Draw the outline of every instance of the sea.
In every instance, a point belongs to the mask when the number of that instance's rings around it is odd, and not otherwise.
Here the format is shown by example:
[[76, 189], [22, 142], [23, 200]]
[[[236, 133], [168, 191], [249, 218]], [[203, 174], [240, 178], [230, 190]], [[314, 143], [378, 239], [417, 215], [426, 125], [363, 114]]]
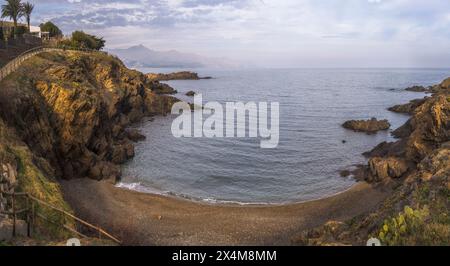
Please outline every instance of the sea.
[[[450, 75], [450, 69], [378, 69], [247, 69], [243, 70], [187, 69], [197, 72], [202, 76], [210, 76], [214, 79], [167, 81], [179, 93], [173, 96], [192, 103], [192, 98], [185, 95], [189, 91], [201, 92], [204, 102], [216, 101], [222, 104], [229, 102], [279, 102], [279, 145], [272, 149], [261, 149], [259, 138], [175, 138], [171, 131], [172, 122], [178, 115], [158, 116], [135, 125], [148, 139], [136, 144], [136, 157], [123, 166], [123, 179], [117, 186], [146, 193], [154, 193], [173, 196], [213, 204], [233, 203], [242, 205], [251, 204], [285, 204], [315, 200], [341, 193], [352, 187], [356, 183], [352, 177], [340, 177], [340, 171], [353, 168], [368, 161], [361, 155], [383, 141], [396, 141], [390, 133], [409, 119], [409, 115], [393, 113], [387, 110], [390, 106], [406, 103], [413, 99], [426, 97], [424, 93], [404, 91], [406, 87], [414, 85], [431, 85], [439, 83]], [[341, 127], [345, 121], [353, 119], [369, 119], [373, 117], [390, 120], [391, 130], [371, 135], [351, 131]], [[186, 69], [144, 69], [138, 69], [143, 72], [169, 73]]]

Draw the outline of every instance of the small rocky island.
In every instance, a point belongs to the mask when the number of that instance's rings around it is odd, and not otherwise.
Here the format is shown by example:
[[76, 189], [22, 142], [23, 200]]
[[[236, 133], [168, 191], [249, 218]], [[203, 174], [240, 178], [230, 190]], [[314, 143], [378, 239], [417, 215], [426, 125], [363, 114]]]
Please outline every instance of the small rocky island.
[[190, 91], [186, 93], [186, 96], [193, 97], [197, 94], [197, 93], [193, 91]]
[[181, 80], [195, 80], [208, 79], [212, 79], [212, 77], [199, 77], [198, 73], [186, 71], [181, 71], [183, 72], [178, 72], [166, 74], [159, 73], [159, 74], [154, 73], [150, 73], [146, 74], [147, 78], [153, 81], [160, 81]]
[[342, 125], [344, 128], [353, 130], [359, 132], [365, 132], [369, 134], [372, 134], [382, 130], [388, 130], [391, 126], [388, 120], [380, 120], [380, 121], [375, 118], [373, 118], [369, 120], [351, 120], [346, 122]]

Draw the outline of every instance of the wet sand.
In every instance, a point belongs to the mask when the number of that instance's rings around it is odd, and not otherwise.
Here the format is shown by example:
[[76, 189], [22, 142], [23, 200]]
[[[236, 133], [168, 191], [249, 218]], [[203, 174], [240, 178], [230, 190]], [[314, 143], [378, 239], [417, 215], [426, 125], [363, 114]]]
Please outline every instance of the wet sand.
[[366, 183], [359, 183], [346, 192], [324, 199], [302, 203], [274, 206], [249, 206], [204, 204], [167, 196], [141, 193], [118, 188], [107, 182], [100, 182], [84, 179], [61, 182], [65, 197], [78, 216], [92, 223], [100, 226], [122, 240], [124, 245], [278, 245], [290, 245], [293, 238], [303, 231], [323, 224], [330, 220], [343, 221], [350, 219], [358, 215], [374, 210], [378, 204], [390, 194], [388, 188], [375, 188]]

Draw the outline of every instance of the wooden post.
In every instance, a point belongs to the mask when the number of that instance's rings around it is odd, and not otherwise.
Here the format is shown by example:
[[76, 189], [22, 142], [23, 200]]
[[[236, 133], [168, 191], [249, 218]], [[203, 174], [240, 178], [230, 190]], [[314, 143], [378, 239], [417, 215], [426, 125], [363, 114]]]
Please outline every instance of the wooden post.
[[33, 200], [31, 203], [31, 223], [34, 228], [35, 225], [35, 204]]
[[12, 203], [13, 219], [13, 237], [17, 236], [16, 235], [16, 215], [15, 198], [15, 191], [13, 187], [12, 199]]
[[26, 198], [26, 206], [27, 212], [26, 212], [27, 228], [27, 237], [31, 237], [31, 225], [30, 212], [29, 199], [27, 195]]

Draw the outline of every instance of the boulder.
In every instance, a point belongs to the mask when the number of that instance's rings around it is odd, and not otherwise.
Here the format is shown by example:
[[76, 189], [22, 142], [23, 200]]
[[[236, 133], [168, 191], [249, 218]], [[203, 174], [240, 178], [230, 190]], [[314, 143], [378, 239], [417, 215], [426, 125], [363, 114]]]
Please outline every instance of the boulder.
[[374, 157], [369, 160], [369, 169], [371, 174], [374, 179], [369, 181], [380, 182], [378, 181], [388, 180], [391, 178], [399, 178], [408, 171], [408, 164], [404, 159], [395, 157], [382, 158], [380, 157]]
[[450, 78], [448, 78], [444, 80], [440, 85], [441, 88], [445, 90], [450, 90]]
[[[0, 241], [10, 241], [13, 237], [13, 220], [11, 219], [1, 219], [0, 217]], [[16, 220], [16, 229], [15, 227], [16, 233], [16, 237], [26, 237], [27, 235], [27, 225], [25, 221], [21, 220]]]
[[132, 158], [135, 154], [134, 150], [134, 146], [132, 143], [128, 142], [123, 142], [125, 143], [119, 144], [114, 146], [111, 157], [111, 161], [116, 164], [121, 164]]
[[391, 126], [388, 120], [383, 120], [379, 121], [375, 118], [373, 118], [369, 120], [351, 120], [346, 122], [342, 125], [344, 128], [353, 130], [358, 132], [375, 133], [378, 131], [383, 130], [388, 130]]
[[12, 186], [16, 185], [17, 181], [17, 170], [11, 164], [7, 163], [6, 164], [2, 164], [2, 166], [0, 170], [1, 174], [0, 181], [3, 181]]
[[196, 95], [196, 92], [192, 91], [190, 91], [186, 93], [186, 96], [193, 97]]
[[142, 135], [139, 131], [140, 130], [134, 129], [130, 129], [126, 131], [127, 137], [129, 139], [134, 142], [142, 141], [146, 139], [146, 136]]
[[102, 161], [95, 164], [95, 165], [90, 168], [89, 175], [90, 178], [96, 180], [117, 180], [120, 178], [121, 174], [120, 167], [112, 163], [104, 161]]

